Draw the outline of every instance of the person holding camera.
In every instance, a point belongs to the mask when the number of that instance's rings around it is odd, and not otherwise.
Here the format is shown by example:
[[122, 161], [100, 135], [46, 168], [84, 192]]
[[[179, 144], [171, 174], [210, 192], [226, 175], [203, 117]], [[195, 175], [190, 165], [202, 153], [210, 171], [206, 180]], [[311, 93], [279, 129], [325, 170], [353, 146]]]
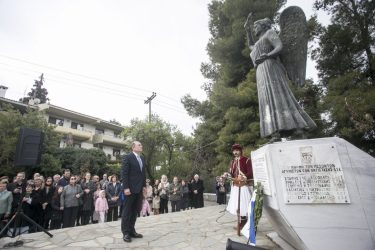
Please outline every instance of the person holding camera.
[[22, 199], [22, 194], [25, 194], [26, 190], [26, 185], [25, 176], [24, 172], [18, 172], [14, 180], [10, 185], [9, 183], [8, 191], [10, 191], [11, 192], [13, 196], [13, 200], [12, 205], [11, 214], [14, 214], [16, 211]]

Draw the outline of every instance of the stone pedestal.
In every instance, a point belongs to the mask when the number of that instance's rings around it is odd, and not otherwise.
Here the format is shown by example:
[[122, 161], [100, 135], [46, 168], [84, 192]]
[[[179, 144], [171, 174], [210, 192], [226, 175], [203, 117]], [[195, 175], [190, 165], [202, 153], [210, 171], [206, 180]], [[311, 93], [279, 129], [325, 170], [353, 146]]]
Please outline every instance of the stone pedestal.
[[255, 182], [262, 182], [265, 194], [264, 199], [264, 211], [272, 225], [281, 238], [297, 249], [375, 249], [375, 159], [341, 138], [327, 138], [281, 142], [267, 145], [251, 153]]

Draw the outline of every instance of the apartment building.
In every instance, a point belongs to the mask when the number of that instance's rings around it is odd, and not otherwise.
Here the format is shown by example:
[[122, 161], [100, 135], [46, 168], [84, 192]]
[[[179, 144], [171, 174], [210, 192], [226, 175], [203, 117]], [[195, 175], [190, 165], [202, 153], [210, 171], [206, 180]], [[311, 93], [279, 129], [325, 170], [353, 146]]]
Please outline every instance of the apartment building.
[[124, 127], [117, 125], [101, 119], [80, 113], [47, 103], [39, 104], [35, 102], [28, 105], [12, 100], [0, 96], [0, 102], [8, 103], [19, 109], [24, 110], [28, 107], [35, 108], [42, 112], [49, 124], [56, 125], [55, 130], [59, 133], [63, 134], [63, 137], [60, 142], [60, 147], [63, 148], [69, 146], [88, 149], [95, 147], [101, 149], [112, 160], [114, 160], [121, 155], [125, 153], [123, 149], [125, 145], [125, 142], [121, 136], [121, 132], [123, 131]]

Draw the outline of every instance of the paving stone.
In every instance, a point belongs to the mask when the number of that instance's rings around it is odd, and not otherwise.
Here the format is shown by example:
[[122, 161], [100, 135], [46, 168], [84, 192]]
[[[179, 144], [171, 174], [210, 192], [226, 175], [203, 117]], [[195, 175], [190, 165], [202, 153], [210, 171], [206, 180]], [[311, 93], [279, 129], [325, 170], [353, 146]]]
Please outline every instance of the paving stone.
[[102, 237], [99, 237], [95, 240], [97, 241], [102, 245], [106, 245], [112, 243], [113, 243], [114, 239], [111, 237], [106, 236]]
[[42, 247], [39, 249], [54, 249], [58, 247], [57, 245], [50, 245]]
[[149, 245], [149, 243], [148, 242], [143, 240], [144, 239], [132, 239], [132, 242], [131, 243], [123, 242], [123, 247], [136, 248], [141, 248], [146, 249]]
[[186, 242], [180, 242], [182, 243], [175, 244], [173, 247], [173, 249], [186, 249], [184, 248], [189, 247], [189, 244]]
[[[103, 249], [107, 250], [116, 249], [148, 250], [169, 249], [181, 249], [185, 250], [196, 249], [208, 249], [212, 250], [221, 249], [225, 249], [226, 243], [228, 238], [237, 242], [245, 243], [248, 240], [242, 236], [237, 236], [233, 227], [236, 223], [236, 217], [228, 213], [223, 213], [224, 206], [208, 206], [204, 208], [165, 214], [154, 216], [142, 217], [137, 219], [136, 228], [137, 231], [145, 236], [140, 239], [133, 239], [131, 243], [125, 243], [122, 238], [121, 227], [120, 221], [89, 225], [49, 231], [53, 234], [53, 239], [42, 232], [31, 234], [23, 234], [20, 238], [26, 242], [22, 248], [14, 248], [18, 249], [52, 249], [75, 250], [82, 250], [86, 249], [95, 250]], [[272, 227], [268, 222], [266, 218], [262, 218], [258, 228], [257, 241], [259, 247], [263, 247], [269, 249], [280, 249], [265, 235], [272, 231]], [[14, 239], [6, 238], [0, 238], [0, 249], [5, 243], [15, 241]]]
[[216, 240], [212, 238], [204, 238], [206, 239], [202, 240], [200, 246], [203, 248], [210, 247], [217, 243], [217, 240]]
[[89, 247], [97, 247], [99, 244], [94, 240], [87, 240], [85, 241], [80, 241], [71, 243], [67, 246], [76, 247], [84, 247], [82, 248]]
[[39, 248], [44, 247], [51, 244], [50, 242], [42, 242], [38, 244], [36, 244], [33, 246]]
[[[191, 246], [187, 246], [189, 247], [183, 248], [183, 250], [194, 250], [198, 249]], [[219, 249], [219, 248], [218, 247], [218, 249]]]
[[108, 244], [106, 245], [106, 249], [123, 249], [127, 247], [125, 244], [128, 244], [122, 241], [121, 243], [112, 244]]

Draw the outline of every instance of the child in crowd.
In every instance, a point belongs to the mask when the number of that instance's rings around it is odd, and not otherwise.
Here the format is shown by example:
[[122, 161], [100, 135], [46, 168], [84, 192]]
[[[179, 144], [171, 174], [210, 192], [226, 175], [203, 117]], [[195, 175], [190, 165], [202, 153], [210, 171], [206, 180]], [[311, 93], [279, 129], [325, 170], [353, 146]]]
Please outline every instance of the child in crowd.
[[[99, 197], [99, 195], [102, 190], [100, 182], [97, 182], [96, 185], [96, 191], [94, 192], [93, 199], [94, 201], [93, 204], [95, 208], [96, 201]], [[100, 215], [99, 214], [95, 209], [92, 216], [92, 222], [93, 224], [98, 223], [98, 222], [100, 218]]]
[[140, 215], [144, 217], [147, 216], [149, 216], [151, 212], [151, 208], [149, 202], [147, 200], [145, 194], [143, 197], [142, 204], [142, 208], [140, 212]]
[[153, 199], [152, 206], [154, 214], [154, 215], [158, 215], [159, 214], [160, 204], [160, 196], [159, 191], [157, 186], [156, 185], [153, 189]]
[[104, 223], [105, 221], [105, 215], [108, 211], [109, 207], [108, 208], [108, 203], [106, 197], [104, 189], [99, 192], [99, 196], [96, 200], [95, 205], [95, 210], [99, 215], [99, 223]]

